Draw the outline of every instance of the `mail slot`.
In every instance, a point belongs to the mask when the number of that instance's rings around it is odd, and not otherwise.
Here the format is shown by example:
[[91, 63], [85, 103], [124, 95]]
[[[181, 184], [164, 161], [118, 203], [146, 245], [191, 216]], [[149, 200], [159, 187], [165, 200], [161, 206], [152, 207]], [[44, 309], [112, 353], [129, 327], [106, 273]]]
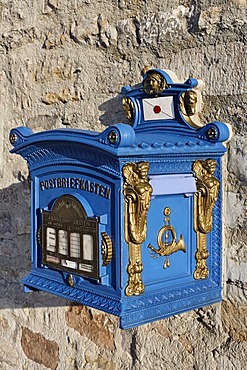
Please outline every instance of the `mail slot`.
[[189, 173], [189, 174], [155, 175], [150, 178], [150, 183], [153, 189], [153, 196], [157, 195], [174, 194], [194, 194], [196, 191], [196, 181], [194, 175]]
[[11, 152], [21, 155], [28, 163], [31, 185], [31, 253], [32, 269], [22, 281], [26, 292], [42, 290], [103, 311], [120, 316], [120, 328], [129, 328], [207, 305], [221, 300], [222, 234], [221, 230], [222, 218], [221, 158], [226, 151], [224, 144], [229, 138], [229, 126], [221, 122], [213, 122], [203, 126], [197, 121], [197, 80], [191, 78], [183, 83], [174, 83], [165, 71], [154, 69], [145, 74], [140, 85], [122, 87], [123, 107], [131, 124], [116, 123], [100, 133], [74, 129], [61, 129], [34, 133], [27, 127], [13, 128], [10, 133]]

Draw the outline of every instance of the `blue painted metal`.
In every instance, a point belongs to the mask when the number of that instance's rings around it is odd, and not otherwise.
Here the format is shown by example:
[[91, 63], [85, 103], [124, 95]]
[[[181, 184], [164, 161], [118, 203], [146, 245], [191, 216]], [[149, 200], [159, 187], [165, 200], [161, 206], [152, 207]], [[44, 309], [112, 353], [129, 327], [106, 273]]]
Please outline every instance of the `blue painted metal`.
[[[21, 127], [12, 129], [10, 135], [15, 138], [11, 152], [19, 154], [27, 161], [30, 172], [31, 184], [31, 250], [32, 268], [29, 274], [22, 281], [26, 290], [43, 290], [66, 298], [119, 316], [121, 328], [128, 328], [163, 318], [216, 302], [221, 300], [221, 241], [221, 190], [213, 214], [213, 228], [207, 239], [209, 276], [206, 280], [195, 280], [192, 275], [195, 268], [196, 234], [193, 228], [193, 196], [195, 189], [192, 167], [194, 160], [212, 158], [219, 164], [215, 175], [221, 181], [221, 158], [226, 149], [223, 143], [229, 138], [229, 129], [223, 122], [212, 122], [199, 129], [191, 128], [183, 118], [179, 108], [179, 98], [184, 91], [190, 90], [197, 85], [197, 80], [189, 79], [183, 84], [174, 84], [166, 72], [158, 70], [165, 78], [170, 87], [164, 90], [159, 96], [164, 97], [172, 97], [174, 105], [174, 119], [144, 121], [142, 100], [151, 98], [143, 91], [142, 84], [135, 88], [126, 86], [121, 91], [133, 101], [135, 116], [133, 126], [120, 123], [109, 127], [101, 133], [82, 130], [62, 129], [33, 133], [29, 128]], [[73, 195], [83, 205], [88, 217], [97, 218], [99, 227], [99, 277], [96, 279], [74, 273], [74, 287], [68, 286], [67, 281], [69, 271], [49, 267], [42, 263], [42, 252], [37, 240], [37, 233], [41, 223], [41, 215], [43, 211], [51, 210], [54, 203], [58, 198], [67, 194]], [[142, 260], [144, 267], [142, 274], [145, 290], [140, 296], [127, 297], [124, 292], [127, 283], [128, 247], [124, 237], [124, 208], [122, 167], [128, 162], [148, 161], [150, 165], [149, 175], [154, 185], [154, 190], [147, 218], [147, 237], [142, 246]], [[179, 251], [170, 256], [171, 267], [164, 270], [161, 257], [155, 259], [150, 257], [148, 243], [156, 245], [157, 233], [163, 225], [163, 212], [165, 206], [171, 209], [171, 222], [176, 231], [183, 235], [187, 248], [186, 253]], [[107, 266], [102, 266], [101, 253], [101, 232], [106, 232], [111, 238], [113, 245], [113, 259]], [[212, 138], [209, 137], [208, 132], [212, 127], [217, 134]], [[110, 135], [114, 131], [116, 141], [110, 141]]]

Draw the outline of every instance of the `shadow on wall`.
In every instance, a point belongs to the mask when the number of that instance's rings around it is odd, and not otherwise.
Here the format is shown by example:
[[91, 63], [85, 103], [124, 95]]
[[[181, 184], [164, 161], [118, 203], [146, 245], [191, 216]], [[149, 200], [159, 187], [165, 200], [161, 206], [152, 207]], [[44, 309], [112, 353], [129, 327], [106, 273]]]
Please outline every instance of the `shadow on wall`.
[[123, 123], [130, 124], [130, 122], [127, 118], [124, 111], [122, 103], [123, 94], [117, 94], [119, 95], [115, 97], [106, 101], [98, 107], [100, 111], [104, 111], [104, 112], [99, 118], [99, 119], [104, 126], [110, 126], [119, 123]]
[[[68, 305], [68, 301], [62, 298], [43, 292], [24, 293], [20, 281], [23, 278], [28, 274], [31, 268], [30, 255], [30, 195], [29, 184], [26, 178], [20, 172], [15, 177], [20, 181], [4, 189], [0, 189], [0, 308], [46, 307], [64, 306]], [[105, 112], [100, 116], [100, 120], [103, 125], [108, 126], [118, 123], [130, 123], [126, 117], [122, 104], [122, 94], [119, 95], [105, 102], [99, 106], [99, 111]]]
[[29, 185], [24, 178], [20, 178], [20, 182], [9, 187], [0, 190], [0, 310], [6, 308], [41, 307], [51, 307], [68, 306], [68, 301], [62, 298], [43, 292], [24, 293], [20, 281], [24, 277], [29, 273], [31, 267], [30, 256], [30, 196]]
[[[22, 284], [20, 282], [29, 272], [31, 268], [30, 255], [30, 193], [29, 184], [26, 178], [19, 172], [16, 176], [19, 182], [12, 185], [4, 189], [0, 189], [0, 310], [5, 308], [42, 307], [49, 307], [68, 306], [68, 301], [62, 298], [41, 291], [29, 293], [24, 293]], [[105, 112], [100, 116], [100, 120], [103, 125], [108, 126], [118, 123], [129, 123], [124, 111], [122, 104], [122, 94], [105, 102], [99, 106], [99, 111]]]

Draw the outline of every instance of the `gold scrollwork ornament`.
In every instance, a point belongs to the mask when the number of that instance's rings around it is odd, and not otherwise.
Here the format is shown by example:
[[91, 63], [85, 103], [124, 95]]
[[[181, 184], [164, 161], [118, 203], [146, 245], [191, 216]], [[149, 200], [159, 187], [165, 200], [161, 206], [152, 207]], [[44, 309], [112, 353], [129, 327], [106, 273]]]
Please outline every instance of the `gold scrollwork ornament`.
[[125, 227], [124, 234], [125, 232], [125, 240], [128, 244], [129, 250], [129, 263], [127, 269], [129, 277], [125, 292], [127, 296], [138, 295], [142, 294], [144, 291], [144, 284], [142, 280], [141, 274], [143, 270], [143, 267], [141, 255], [141, 244], [145, 241], [147, 228], [146, 221], [147, 213], [150, 206], [151, 195], [153, 190], [151, 185], [150, 185], [147, 177], [149, 168], [149, 164], [146, 162], [139, 162], [137, 163], [128, 163], [124, 165], [122, 171], [124, 179], [123, 191], [125, 203], [125, 217], [124, 221]]
[[209, 273], [208, 267], [206, 261], [209, 255], [207, 248], [206, 238], [206, 234], [212, 230], [212, 219], [213, 209], [217, 200], [220, 185], [219, 181], [215, 178], [214, 174], [216, 170], [217, 162], [211, 158], [206, 160], [196, 160], [193, 164], [193, 170], [196, 176], [196, 183], [197, 191], [194, 196], [194, 229], [197, 234], [197, 250], [195, 255], [196, 261], [196, 268], [194, 274], [194, 279], [204, 279], [208, 277]]
[[122, 100], [122, 104], [127, 118], [130, 120], [134, 118], [134, 105], [132, 100], [128, 97], [124, 97]]

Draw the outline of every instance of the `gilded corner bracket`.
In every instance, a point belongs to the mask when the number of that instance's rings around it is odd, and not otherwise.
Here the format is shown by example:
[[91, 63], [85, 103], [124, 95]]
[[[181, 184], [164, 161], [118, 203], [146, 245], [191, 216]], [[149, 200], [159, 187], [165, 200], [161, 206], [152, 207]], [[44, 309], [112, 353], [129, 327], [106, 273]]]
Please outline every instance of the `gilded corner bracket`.
[[125, 236], [125, 240], [128, 244], [129, 250], [129, 263], [127, 269], [128, 275], [129, 277], [125, 292], [127, 296], [138, 295], [142, 294], [144, 291], [144, 284], [141, 275], [143, 268], [141, 253], [141, 245], [146, 239], [146, 232], [147, 228], [146, 221], [147, 213], [150, 206], [151, 195], [153, 190], [151, 185], [150, 185], [147, 177], [149, 168], [149, 163], [145, 162], [138, 162], [136, 163], [128, 163], [124, 165], [122, 171], [124, 179], [123, 191], [125, 203], [125, 215], [124, 222], [125, 228], [124, 232]]
[[214, 176], [217, 164], [215, 160], [211, 159], [205, 160], [196, 160], [193, 164], [193, 170], [196, 176], [196, 183], [197, 191], [194, 197], [194, 228], [197, 234], [197, 250], [195, 255], [196, 261], [196, 268], [194, 272], [194, 279], [204, 279], [208, 277], [209, 273], [208, 267], [206, 261], [209, 255], [207, 248], [206, 238], [206, 234], [212, 230], [212, 215], [214, 206], [217, 200], [220, 183]]

